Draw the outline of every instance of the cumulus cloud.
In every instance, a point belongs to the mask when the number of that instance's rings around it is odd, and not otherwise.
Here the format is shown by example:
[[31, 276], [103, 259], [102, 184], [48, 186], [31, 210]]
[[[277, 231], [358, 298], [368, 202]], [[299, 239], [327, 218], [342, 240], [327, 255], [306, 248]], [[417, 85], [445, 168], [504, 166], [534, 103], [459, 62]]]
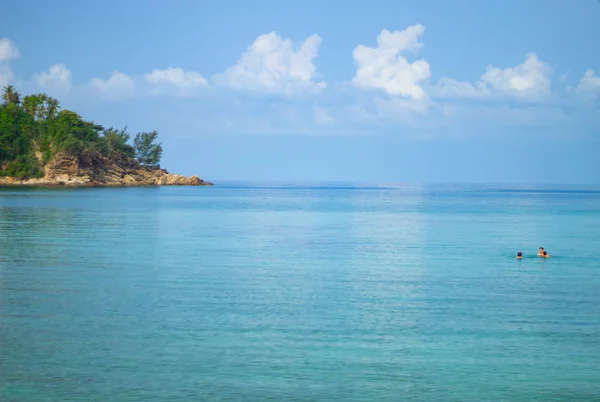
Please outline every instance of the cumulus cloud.
[[171, 93], [175, 95], [185, 96], [193, 94], [196, 90], [208, 86], [208, 82], [200, 73], [193, 71], [185, 71], [181, 68], [177, 68], [170, 67], [166, 69], [155, 69], [144, 76], [144, 81], [151, 86], [151, 91], [155, 93]]
[[155, 69], [148, 73], [141, 76], [132, 76], [116, 71], [112, 73], [108, 79], [95, 78], [91, 80], [87, 87], [102, 99], [116, 101], [125, 100], [134, 97], [142, 97], [148, 95], [153, 96], [166, 94], [174, 96], [191, 96], [197, 93], [199, 90], [209, 86], [207, 81], [200, 73], [192, 71], [185, 71], [181, 68], [177, 67], [170, 67], [166, 69]]
[[[379, 132], [401, 126], [432, 131], [441, 127], [479, 125], [483, 122], [501, 125], [525, 126], [571, 124], [578, 120], [572, 118], [568, 108], [547, 108], [545, 103], [534, 105], [523, 104], [504, 106], [502, 102], [492, 105], [486, 102], [475, 104], [449, 101], [433, 102], [424, 87], [431, 74], [428, 62], [415, 56], [424, 45], [419, 41], [424, 33], [423, 25], [413, 25], [402, 31], [380, 31], [374, 48], [359, 44], [353, 51], [356, 73], [352, 80], [352, 88], [345, 83], [323, 93], [318, 103], [313, 99], [306, 102], [282, 102], [276, 97], [259, 97], [255, 99], [227, 91], [211, 91], [209, 83], [199, 72], [173, 67], [162, 69], [146, 69], [147, 73], [131, 76], [115, 70], [109, 77], [99, 77], [80, 85], [73, 85], [71, 71], [63, 64], [57, 64], [27, 80], [17, 80], [10, 68], [10, 62], [20, 56], [16, 47], [7, 39], [0, 39], [0, 85], [14, 83], [24, 93], [42, 91], [52, 94], [60, 91], [72, 99], [91, 101], [118, 101], [151, 96], [188, 96], [205, 93], [216, 95], [192, 112], [195, 103], [189, 101], [191, 117], [195, 118], [200, 108], [205, 112], [202, 122], [213, 131], [268, 133], [306, 133]], [[316, 33], [297, 44], [272, 32], [258, 37], [240, 57], [237, 63], [215, 77], [211, 84], [224, 85], [243, 93], [290, 95], [319, 92], [328, 86], [318, 76], [314, 62], [322, 39]], [[535, 53], [529, 53], [523, 63], [513, 67], [501, 68], [491, 66], [474, 82], [465, 82], [443, 77], [431, 91], [441, 98], [463, 98], [478, 99], [510, 97], [531, 100], [551, 95], [550, 84], [551, 68], [539, 60]], [[588, 69], [572, 92], [596, 99], [600, 96], [600, 77]], [[360, 89], [376, 90], [375, 94]]]
[[71, 88], [72, 78], [72, 73], [64, 64], [54, 64], [47, 72], [43, 72], [34, 76], [34, 81], [40, 89], [54, 93], [63, 94]]
[[592, 69], [588, 69], [582, 77], [578, 85], [574, 91], [585, 96], [591, 99], [596, 99], [600, 93], [600, 77], [596, 75]]
[[405, 52], [416, 52], [424, 45], [418, 40], [424, 34], [424, 27], [419, 24], [413, 25], [402, 31], [393, 31], [383, 30], [377, 38], [377, 47], [369, 47], [361, 44], [354, 49], [353, 56], [357, 68], [356, 73], [352, 80], [352, 84], [358, 87], [368, 89], [382, 89], [390, 95], [399, 95], [417, 100], [425, 99], [427, 95], [420, 83], [431, 76], [429, 63], [422, 59], [417, 60], [411, 63], [403, 56]]
[[14, 44], [10, 40], [6, 38], [2, 38], [0, 41], [0, 62], [6, 62], [20, 57], [20, 53]]
[[321, 39], [316, 33], [303, 41], [299, 48], [295, 51], [293, 41], [289, 39], [284, 39], [272, 32], [258, 37], [241, 56], [235, 65], [229, 68], [223, 73], [215, 77], [216, 82], [230, 87], [234, 89], [259, 93], [292, 95], [301, 92], [313, 92], [318, 91], [326, 87], [325, 82], [316, 80], [316, 68], [313, 62], [317, 55]]
[[121, 72], [115, 71], [110, 76], [108, 79], [104, 80], [97, 78], [92, 79], [89, 85], [98, 95], [107, 100], [123, 100], [133, 95], [134, 87], [134, 80], [129, 76]]
[[440, 79], [434, 93], [441, 98], [485, 98], [495, 96], [508, 96], [523, 99], [540, 99], [550, 95], [550, 76], [552, 71], [551, 67], [541, 61], [535, 53], [529, 53], [524, 62], [516, 66], [502, 69], [490, 65], [477, 83], [462, 82], [451, 78], [444, 77]]

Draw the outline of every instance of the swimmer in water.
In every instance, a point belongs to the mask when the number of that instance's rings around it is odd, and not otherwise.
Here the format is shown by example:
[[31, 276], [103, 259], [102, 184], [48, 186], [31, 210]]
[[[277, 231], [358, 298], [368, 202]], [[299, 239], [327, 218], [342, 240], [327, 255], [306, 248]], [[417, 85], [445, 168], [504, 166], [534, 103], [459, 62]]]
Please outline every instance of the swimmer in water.
[[545, 258], [550, 258], [550, 255], [548, 255], [547, 251], [543, 251], [543, 253], [542, 257]]
[[522, 259], [522, 252], [518, 252], [516, 258], [518, 259]]
[[544, 256], [544, 252], [545, 252], [543, 247], [540, 247], [538, 252], [537, 256], [542, 257]]

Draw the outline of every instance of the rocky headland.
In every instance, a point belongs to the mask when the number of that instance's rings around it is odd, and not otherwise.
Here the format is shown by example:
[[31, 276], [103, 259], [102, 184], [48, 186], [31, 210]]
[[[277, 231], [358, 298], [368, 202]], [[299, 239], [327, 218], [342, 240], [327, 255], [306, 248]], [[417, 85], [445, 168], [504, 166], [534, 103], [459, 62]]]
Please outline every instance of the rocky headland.
[[59, 186], [82, 187], [114, 187], [137, 186], [212, 186], [214, 183], [207, 182], [195, 175], [188, 177], [170, 173], [166, 170], [159, 167], [142, 166], [134, 159], [118, 153], [108, 156], [95, 152], [87, 150], [78, 155], [72, 155], [65, 153], [59, 153], [43, 167], [43, 177], [20, 179], [12, 177], [0, 177], [0, 186]]
[[163, 149], [156, 130], [139, 132], [132, 138], [126, 127], [122, 129], [108, 127], [84, 119], [76, 112], [63, 108], [58, 100], [44, 93], [31, 94], [23, 97], [11, 84], [3, 88], [0, 106], [0, 186], [54, 186], [89, 187], [110, 186], [114, 187], [133, 186], [213, 186], [211, 182], [206, 182], [194, 175], [190, 177], [170, 173], [159, 167]]

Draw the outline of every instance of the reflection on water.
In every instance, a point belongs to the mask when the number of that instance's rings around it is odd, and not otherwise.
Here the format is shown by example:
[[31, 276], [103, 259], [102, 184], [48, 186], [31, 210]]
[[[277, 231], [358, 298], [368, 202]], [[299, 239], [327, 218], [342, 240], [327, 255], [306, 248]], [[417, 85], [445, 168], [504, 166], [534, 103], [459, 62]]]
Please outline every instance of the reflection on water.
[[[600, 233], [600, 192], [519, 191], [418, 187], [376, 188], [335, 187], [231, 188], [66, 189], [0, 189], [0, 400], [20, 401], [111, 400], [390, 400], [592, 400], [600, 398], [598, 367], [600, 363], [600, 264], [595, 251]], [[543, 244], [554, 257], [545, 261], [533, 256]], [[526, 253], [522, 262], [513, 258], [517, 250]]]

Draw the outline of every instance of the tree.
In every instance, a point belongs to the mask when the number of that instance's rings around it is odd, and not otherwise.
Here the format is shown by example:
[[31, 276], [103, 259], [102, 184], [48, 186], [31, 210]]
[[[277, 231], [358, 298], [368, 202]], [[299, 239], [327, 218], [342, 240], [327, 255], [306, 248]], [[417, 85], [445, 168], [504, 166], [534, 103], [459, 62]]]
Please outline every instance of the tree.
[[157, 140], [159, 134], [155, 131], [138, 133], [132, 143], [126, 127], [122, 129], [107, 128], [92, 121], [86, 121], [76, 112], [61, 108], [58, 101], [45, 93], [40, 93], [21, 96], [12, 85], [6, 85], [0, 93], [0, 175], [19, 178], [36, 177], [43, 175], [43, 167], [60, 153], [64, 152], [73, 156], [101, 154], [117, 162], [122, 161], [127, 162], [127, 158], [134, 158], [141, 164], [147, 166], [155, 166], [159, 164], [162, 154], [162, 145]]
[[162, 148], [161, 143], [156, 144], [155, 142], [158, 136], [157, 130], [150, 132], [142, 132], [135, 135], [134, 142], [135, 158], [140, 164], [148, 166], [155, 166], [159, 164], [162, 153]]
[[[53, 133], [53, 140], [59, 145], [65, 143], [71, 137], [81, 142], [86, 147], [92, 143], [97, 143], [100, 138], [100, 132], [105, 128], [92, 122], [84, 121], [79, 114], [69, 110], [63, 109], [58, 113], [56, 118], [52, 122], [55, 129]], [[75, 148], [71, 147], [71, 149], [79, 149]]]
[[41, 113], [42, 109], [43, 100], [40, 95], [28, 95], [24, 97], [22, 104], [23, 109], [32, 117], [37, 120], [38, 120]]
[[27, 155], [32, 150], [32, 146], [30, 131], [34, 122], [32, 118], [21, 108], [15, 104], [5, 104], [0, 106], [0, 162], [11, 161], [21, 156]]
[[102, 139], [104, 145], [108, 154], [115, 152], [119, 152], [124, 154], [130, 157], [135, 157], [135, 151], [133, 147], [128, 143], [130, 136], [127, 132], [127, 127], [120, 130], [117, 130], [111, 127], [112, 128], [104, 129]]
[[[22, 106], [25, 111], [32, 117], [37, 121], [41, 121], [49, 119], [51, 113], [52, 113], [54, 118], [57, 110], [59, 108], [57, 100], [44, 94], [35, 94], [23, 97]], [[51, 112], [51, 103], [53, 110]]]
[[50, 118], [52, 119], [56, 118], [58, 112], [61, 108], [58, 100], [52, 97], [46, 97], [47, 108], [47, 112], [46, 119]]
[[4, 103], [8, 104], [12, 104], [19, 105], [21, 101], [20, 99], [20, 95], [15, 89], [12, 85], [8, 85], [4, 87], [4, 92], [2, 96]]

